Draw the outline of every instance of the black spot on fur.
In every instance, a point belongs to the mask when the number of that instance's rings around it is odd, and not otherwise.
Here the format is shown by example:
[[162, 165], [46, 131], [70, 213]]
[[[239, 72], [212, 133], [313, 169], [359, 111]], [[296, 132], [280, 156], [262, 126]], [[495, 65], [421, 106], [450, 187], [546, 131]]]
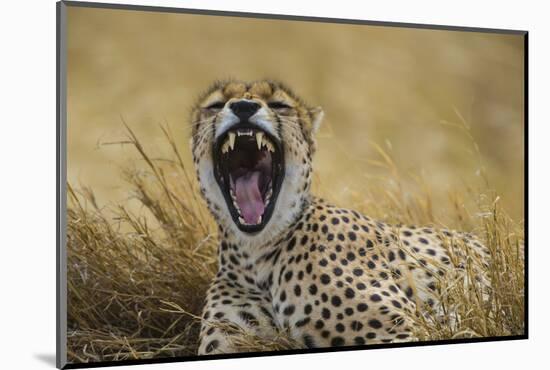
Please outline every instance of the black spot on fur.
[[327, 285], [329, 284], [331, 280], [329, 276], [330, 275], [324, 274], [323, 274], [320, 276], [320, 280], [323, 284]]
[[376, 319], [372, 319], [368, 321], [368, 325], [372, 328], [376, 329], [380, 329], [382, 327], [382, 323], [378, 320]]
[[205, 351], [207, 353], [209, 353], [216, 349], [219, 345], [219, 341], [215, 339], [215, 340], [210, 341], [206, 346]]

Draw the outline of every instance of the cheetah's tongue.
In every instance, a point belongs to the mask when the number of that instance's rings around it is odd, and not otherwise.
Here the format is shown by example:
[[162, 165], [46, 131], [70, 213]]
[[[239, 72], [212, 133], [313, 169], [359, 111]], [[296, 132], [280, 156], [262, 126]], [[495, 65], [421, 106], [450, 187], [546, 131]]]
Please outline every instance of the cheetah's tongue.
[[251, 171], [235, 179], [235, 189], [236, 201], [241, 211], [243, 218], [247, 224], [257, 224], [259, 217], [263, 215], [265, 208], [260, 189], [260, 179], [261, 171]]

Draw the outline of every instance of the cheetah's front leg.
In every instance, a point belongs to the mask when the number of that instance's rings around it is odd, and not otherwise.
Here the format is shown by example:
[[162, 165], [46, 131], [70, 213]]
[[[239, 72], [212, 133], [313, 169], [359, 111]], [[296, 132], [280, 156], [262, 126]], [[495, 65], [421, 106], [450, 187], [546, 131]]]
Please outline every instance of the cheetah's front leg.
[[205, 307], [203, 311], [203, 318], [200, 335], [199, 355], [242, 352], [247, 350], [237, 343], [246, 336], [255, 336], [266, 339], [274, 339], [277, 333], [277, 324], [274, 318], [269, 297], [252, 288], [246, 287], [222, 278], [217, 278], [208, 291]]

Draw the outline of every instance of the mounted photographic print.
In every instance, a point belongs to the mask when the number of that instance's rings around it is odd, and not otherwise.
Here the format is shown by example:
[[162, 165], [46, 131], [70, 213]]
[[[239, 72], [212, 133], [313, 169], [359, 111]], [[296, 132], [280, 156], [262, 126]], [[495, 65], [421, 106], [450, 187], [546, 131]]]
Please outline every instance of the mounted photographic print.
[[58, 367], [67, 368], [413, 346], [526, 338], [526, 258], [527, 32], [305, 17], [70, 2], [58, 2]]

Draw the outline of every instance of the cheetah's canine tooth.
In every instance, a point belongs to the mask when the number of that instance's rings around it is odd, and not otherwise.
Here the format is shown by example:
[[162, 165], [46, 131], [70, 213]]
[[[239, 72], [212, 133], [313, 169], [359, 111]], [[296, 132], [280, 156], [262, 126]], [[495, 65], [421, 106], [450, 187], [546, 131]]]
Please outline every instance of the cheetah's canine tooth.
[[261, 150], [262, 146], [263, 139], [264, 133], [260, 131], [259, 130], [256, 134], [256, 139], [258, 150]]
[[234, 149], [236, 136], [234, 132], [230, 132], [229, 135], [229, 145], [232, 151]]

